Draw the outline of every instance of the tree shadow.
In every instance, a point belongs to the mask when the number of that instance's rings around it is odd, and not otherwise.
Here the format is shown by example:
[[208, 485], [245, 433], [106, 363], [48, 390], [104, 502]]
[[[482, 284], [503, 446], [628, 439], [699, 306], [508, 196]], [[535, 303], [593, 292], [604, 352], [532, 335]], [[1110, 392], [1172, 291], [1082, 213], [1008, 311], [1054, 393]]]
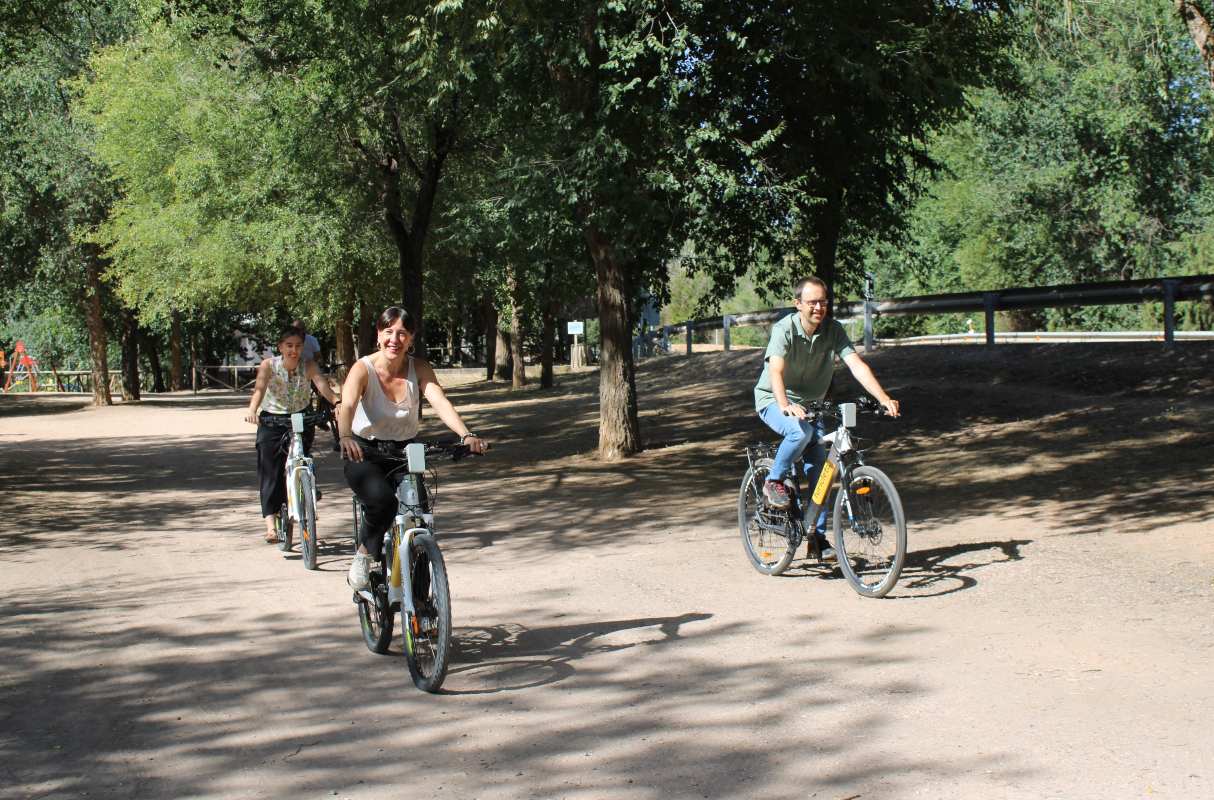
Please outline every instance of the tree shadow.
[[[812, 767], [818, 759], [846, 754], [895, 722], [898, 704], [927, 690], [915, 683], [888, 684], [887, 665], [905, 662], [890, 637], [913, 641], [916, 631], [850, 625], [846, 633], [805, 622], [799, 631], [817, 644], [793, 661], [753, 658], [737, 647], [753, 635], [751, 622], [717, 625], [707, 613], [537, 625], [507, 623], [459, 629], [448, 694], [436, 697], [412, 689], [402, 660], [367, 653], [351, 614], [340, 627], [323, 607], [315, 614], [238, 612], [246, 597], [264, 595], [260, 580], [230, 580], [218, 596], [210, 576], [184, 573], [159, 580], [109, 580], [105, 586], [27, 590], [0, 606], [0, 653], [7, 667], [0, 708], [6, 726], [0, 742], [5, 790], [15, 796], [165, 797], [242, 795], [270, 780], [273, 794], [311, 796], [356, 791], [364, 777], [389, 790], [476, 796], [521, 774], [536, 796], [557, 796], [573, 780], [594, 796], [642, 774], [653, 791], [680, 797], [693, 784], [720, 796], [766, 795], [774, 776], [792, 767], [805, 776], [808, 790], [907, 781], [947, 768], [1018, 770], [1002, 756], [963, 758], [956, 763], [896, 756], [818, 776]], [[510, 726], [511, 734], [474, 743], [487, 721]], [[781, 730], [779, 737], [738, 738], [738, 730]], [[805, 728], [804, 717], [820, 713], [828, 729]], [[427, 769], [420, 775], [409, 757], [425, 751]], [[842, 692], [821, 692], [822, 684], [848, 688]], [[871, 695], [888, 698], [880, 707], [867, 701]]]
[[[683, 638], [680, 631], [683, 625], [710, 619], [713, 615], [705, 613], [688, 613], [674, 617], [657, 617], [582, 624], [551, 626], [532, 629], [516, 623], [474, 628], [457, 628], [453, 637], [452, 663], [459, 664], [448, 672], [452, 676], [473, 677], [476, 682], [492, 684], [483, 688], [445, 689], [449, 694], [487, 694], [531, 688], [557, 682], [575, 674], [574, 662], [593, 654], [609, 653], [636, 647], [658, 647]], [[645, 629], [655, 629], [649, 638], [613, 642], [603, 640], [619, 632], [639, 632]]]
[[0, 394], [0, 419], [53, 416], [85, 410], [91, 406], [91, 397], [36, 394], [5, 394]]

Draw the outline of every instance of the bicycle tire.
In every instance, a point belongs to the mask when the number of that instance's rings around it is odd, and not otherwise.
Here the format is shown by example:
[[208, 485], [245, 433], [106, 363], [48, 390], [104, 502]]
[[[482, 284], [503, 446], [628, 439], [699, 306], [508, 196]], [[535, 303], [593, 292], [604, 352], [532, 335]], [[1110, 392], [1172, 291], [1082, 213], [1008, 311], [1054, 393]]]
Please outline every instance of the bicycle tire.
[[[738, 509], [739, 530], [749, 562], [760, 574], [776, 576], [784, 572], [792, 561], [800, 539], [796, 534], [796, 524], [789, 511], [767, 511], [762, 495], [763, 483], [770, 471], [772, 461], [769, 457], [755, 460], [754, 466], [745, 473], [739, 490]], [[783, 533], [776, 529], [783, 525]]]
[[375, 604], [370, 603], [360, 595], [355, 595], [358, 608], [360, 625], [365, 643], [369, 650], [377, 654], [384, 654], [388, 652], [393, 633], [395, 615], [388, 602], [387, 588], [381, 572], [377, 568], [369, 574], [370, 584], [370, 592], [375, 599]]
[[424, 597], [414, 596], [414, 605], [418, 612], [414, 615], [402, 610], [402, 631], [403, 647], [411, 677], [416, 687], [430, 693], [439, 692], [448, 668], [451, 639], [451, 612], [447, 575], [441, 550], [432, 534], [426, 533], [413, 537], [408, 575], [412, 577], [414, 588], [419, 585], [418, 575], [423, 569], [428, 573], [429, 585]]
[[[885, 473], [875, 467], [861, 466], [851, 471], [847, 477], [848, 487], [840, 486], [835, 498], [833, 518], [835, 548], [839, 567], [855, 591], [864, 597], [883, 598], [896, 584], [905, 562], [907, 547], [907, 535], [904, 511], [895, 486]], [[852, 517], [845, 519], [844, 491], [850, 488], [853, 499]]]
[[300, 516], [300, 539], [302, 558], [305, 568], [309, 570], [317, 570], [317, 518], [314, 479], [310, 472], [305, 470], [301, 475], [299, 486], [300, 496], [299, 500]]
[[287, 505], [284, 503], [280, 509], [276, 521], [276, 527], [278, 535], [278, 546], [281, 551], [286, 552], [290, 551], [292, 547], [292, 526]]

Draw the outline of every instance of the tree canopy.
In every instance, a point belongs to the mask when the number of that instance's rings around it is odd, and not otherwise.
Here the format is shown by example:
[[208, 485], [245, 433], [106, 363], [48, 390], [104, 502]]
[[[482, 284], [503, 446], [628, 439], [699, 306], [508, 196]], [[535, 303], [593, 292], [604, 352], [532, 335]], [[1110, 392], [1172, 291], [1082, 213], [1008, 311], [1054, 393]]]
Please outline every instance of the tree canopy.
[[[550, 384], [560, 317], [597, 315], [602, 456], [621, 457], [641, 448], [631, 343], [641, 297], [671, 298], [669, 265], [678, 261], [676, 301], [690, 308], [714, 307], [741, 288], [779, 301], [794, 276], [815, 271], [840, 293], [855, 290], [865, 269], [877, 271], [885, 294], [1209, 271], [1213, 252], [1208, 18], [1203, 0], [1111, 0], [1102, 4], [963, 0], [463, 0], [323, 0], [306, 4], [243, 0], [149, 0], [137, 3], [36, 0], [0, 9], [0, 143], [10, 155], [0, 167], [0, 253], [12, 282], [38, 290], [0, 294], [6, 320], [71, 319], [47, 309], [72, 308], [87, 320], [94, 371], [107, 369], [107, 335], [119, 338], [129, 381], [141, 345], [151, 359], [163, 343], [219, 358], [234, 325], [248, 331], [292, 315], [306, 317], [345, 362], [371, 345], [371, 319], [385, 304], [403, 303], [425, 328], [421, 344], [492, 363], [498, 339], [509, 346], [520, 384], [524, 358], [539, 359]], [[1123, 311], [1049, 315], [1106, 325]]]

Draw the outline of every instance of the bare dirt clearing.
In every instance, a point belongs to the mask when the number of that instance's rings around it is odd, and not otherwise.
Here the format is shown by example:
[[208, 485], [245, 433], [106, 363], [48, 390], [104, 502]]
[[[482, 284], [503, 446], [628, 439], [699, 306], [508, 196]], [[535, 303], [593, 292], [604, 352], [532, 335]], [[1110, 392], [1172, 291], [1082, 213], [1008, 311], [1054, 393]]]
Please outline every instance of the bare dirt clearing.
[[536, 797], [1101, 798], [1214, 796], [1214, 684], [1210, 680], [1214, 624], [1214, 347], [1122, 345], [898, 348], [871, 357], [878, 374], [908, 412], [902, 421], [862, 420], [862, 434], [876, 443], [869, 457], [897, 482], [910, 518], [911, 557], [899, 587], [883, 602], [859, 598], [842, 580], [798, 563], [782, 578], [763, 578], [747, 565], [736, 530], [735, 505], [745, 443], [770, 438], [751, 410], [760, 351], [652, 359], [637, 374], [647, 452], [620, 465], [596, 462], [597, 373], [564, 377], [556, 390], [514, 392], [482, 383], [451, 393], [473, 428], [494, 440], [492, 457], [441, 467], [437, 517], [452, 580], [457, 646], [445, 696], [413, 690], [400, 655], [376, 657], [364, 648], [347, 587], [349, 497], [337, 458], [320, 447], [322, 568], [315, 573], [259, 541], [252, 429], [240, 420], [245, 397], [165, 395], [136, 406], [89, 409], [78, 398], [0, 396], [0, 590], [0, 797]]

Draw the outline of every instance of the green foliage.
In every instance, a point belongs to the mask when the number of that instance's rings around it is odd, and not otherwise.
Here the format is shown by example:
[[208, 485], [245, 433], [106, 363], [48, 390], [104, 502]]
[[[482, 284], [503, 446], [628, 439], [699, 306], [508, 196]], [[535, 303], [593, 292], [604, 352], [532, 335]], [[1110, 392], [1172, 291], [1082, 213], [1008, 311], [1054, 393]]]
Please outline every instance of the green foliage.
[[[1016, 93], [974, 92], [974, 116], [934, 140], [931, 153], [948, 168], [913, 210], [907, 240], [873, 245], [867, 252], [868, 264], [880, 274], [881, 293], [886, 296], [1126, 279], [1201, 272], [1208, 234], [1209, 184], [1214, 165], [1208, 144], [1211, 134], [1210, 100], [1193, 44], [1170, 7], [1145, 0], [1116, 0], [1099, 4], [1040, 5], [1021, 15], [1022, 31], [1017, 43], [1016, 64], [1022, 89]], [[1161, 311], [1153, 307], [1112, 306], [1044, 311], [1026, 322], [1053, 328], [1158, 327]]]
[[[754, 264], [756, 280], [772, 291], [779, 291], [799, 273], [816, 272], [834, 286], [837, 257], [841, 262], [838, 289], [855, 291], [860, 279], [858, 250], [870, 237], [899, 231], [906, 208], [938, 165], [926, 146], [932, 132], [964, 115], [966, 88], [1003, 83], [1006, 75], [1007, 2], [942, 2], [871, 0], [848, 3], [722, 0], [706, 4], [698, 30], [700, 73], [692, 102], [706, 129], [699, 142], [735, 181], [719, 185], [720, 203], [702, 203], [709, 213], [697, 230], [705, 242], [713, 242], [712, 229], [733, 230], [753, 247], [747, 259], [728, 238], [721, 246], [733, 259], [733, 275]], [[713, 272], [727, 295], [729, 273]], [[741, 151], [732, 146], [737, 140], [747, 144]], [[732, 202], [744, 201], [729, 214]]]
[[36, 314], [18, 316], [12, 313], [0, 318], [0, 341], [10, 355], [15, 341], [24, 341], [27, 352], [37, 359], [42, 370], [73, 368], [83, 368], [89, 357], [87, 333], [79, 318], [65, 305], [49, 305]]
[[355, 273], [369, 286], [375, 286], [374, 270], [365, 267], [386, 260], [386, 241], [376, 232], [365, 206], [335, 178], [332, 142], [309, 131], [306, 90], [291, 83], [271, 81], [260, 71], [216, 67], [223, 53], [159, 24], [135, 40], [104, 50], [93, 59], [95, 78], [80, 87], [89, 118], [97, 131], [97, 152], [121, 182], [124, 195], [95, 237], [113, 261], [112, 277], [122, 298], [148, 319], [165, 319], [172, 309], [211, 311], [233, 307], [246, 309], [303, 307], [323, 321], [333, 320], [354, 293]]

